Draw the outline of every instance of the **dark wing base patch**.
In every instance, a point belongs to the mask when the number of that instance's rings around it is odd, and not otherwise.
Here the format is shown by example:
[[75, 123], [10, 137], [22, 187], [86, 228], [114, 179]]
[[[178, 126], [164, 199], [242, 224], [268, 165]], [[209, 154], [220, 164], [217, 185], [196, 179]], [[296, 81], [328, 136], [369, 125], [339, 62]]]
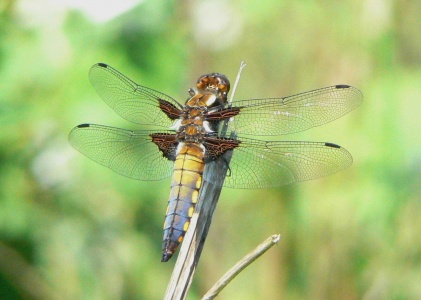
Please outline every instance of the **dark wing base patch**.
[[218, 159], [224, 153], [229, 150], [233, 150], [234, 149], [240, 145], [241, 141], [232, 139], [221, 138], [215, 137], [205, 137], [205, 146], [206, 150], [205, 155], [205, 162], [206, 162]]
[[152, 142], [156, 144], [161, 152], [162, 152], [163, 156], [172, 161], [175, 161], [176, 155], [176, 151], [178, 144], [178, 142], [175, 134], [159, 133], [154, 133], [149, 135], [152, 139]]

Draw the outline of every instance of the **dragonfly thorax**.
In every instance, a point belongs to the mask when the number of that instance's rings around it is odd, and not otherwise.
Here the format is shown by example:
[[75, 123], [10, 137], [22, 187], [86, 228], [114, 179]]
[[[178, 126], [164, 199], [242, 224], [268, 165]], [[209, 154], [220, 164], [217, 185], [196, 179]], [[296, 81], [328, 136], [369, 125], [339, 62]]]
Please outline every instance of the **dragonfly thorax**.
[[[205, 120], [205, 116], [208, 111], [207, 107], [202, 105], [198, 106], [194, 106], [186, 105], [183, 109], [180, 119], [175, 122], [174, 126], [170, 127], [176, 131], [177, 139], [180, 142], [185, 142], [202, 143], [204, 138], [207, 133], [213, 132], [209, 125], [209, 122]], [[200, 102], [200, 99], [198, 99], [194, 96], [189, 102]]]

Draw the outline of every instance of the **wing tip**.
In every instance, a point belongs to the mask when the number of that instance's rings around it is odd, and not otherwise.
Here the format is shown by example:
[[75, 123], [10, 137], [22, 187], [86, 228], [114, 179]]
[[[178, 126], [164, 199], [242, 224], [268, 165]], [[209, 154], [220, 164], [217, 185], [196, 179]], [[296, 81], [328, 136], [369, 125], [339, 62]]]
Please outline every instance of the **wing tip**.
[[[336, 144], [328, 142], [326, 142], [325, 141], [324, 146], [334, 148], [336, 149], [340, 149], [343, 161], [344, 161], [343, 165], [334, 172], [331, 174], [338, 172], [347, 168], [352, 165], [353, 161], [352, 155], [344, 148]], [[345, 162], [346, 160], [346, 164]]]
[[354, 108], [358, 106], [363, 100], [363, 93], [357, 88], [349, 85], [343, 84], [333, 86], [337, 89], [341, 89], [343, 90], [348, 89], [352, 90], [355, 95], [355, 103]]

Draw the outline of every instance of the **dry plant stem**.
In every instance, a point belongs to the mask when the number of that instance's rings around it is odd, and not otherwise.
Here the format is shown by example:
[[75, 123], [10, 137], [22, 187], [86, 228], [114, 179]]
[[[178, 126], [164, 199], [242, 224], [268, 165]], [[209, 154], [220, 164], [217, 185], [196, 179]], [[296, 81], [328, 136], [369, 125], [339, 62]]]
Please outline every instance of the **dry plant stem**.
[[229, 101], [229, 105], [231, 105], [235, 94], [236, 89], [238, 85], [239, 81], [240, 80], [242, 71], [246, 65], [244, 61], [241, 61], [238, 73], [233, 87]]
[[202, 251], [219, 197], [232, 154], [232, 151], [228, 151], [217, 161], [206, 164], [203, 177], [203, 185], [199, 196], [199, 200], [197, 204], [188, 230], [183, 241], [164, 299], [173, 300], [185, 299], [189, 288], [197, 265]]
[[262, 255], [274, 245], [279, 242], [280, 238], [280, 234], [276, 234], [271, 236], [258, 246], [254, 250], [248, 254], [233, 267], [222, 276], [215, 284], [204, 296], [201, 300], [207, 300], [214, 299], [224, 287], [242, 271], [254, 261]]

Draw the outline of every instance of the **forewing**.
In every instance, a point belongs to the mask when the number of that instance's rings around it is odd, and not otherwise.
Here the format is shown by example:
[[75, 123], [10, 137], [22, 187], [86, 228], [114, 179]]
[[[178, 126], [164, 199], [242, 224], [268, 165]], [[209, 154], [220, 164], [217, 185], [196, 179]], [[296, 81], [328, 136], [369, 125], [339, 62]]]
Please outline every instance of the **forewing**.
[[121, 116], [129, 121], [140, 124], [147, 124], [168, 127], [172, 125], [173, 121], [168, 115], [161, 110], [160, 105], [165, 107], [170, 110], [174, 108], [180, 109], [181, 105], [174, 99], [167, 95], [146, 87], [137, 84], [113, 68], [103, 63], [97, 63], [90, 69], [89, 76], [91, 82], [103, 100]]
[[[76, 126], [70, 133], [69, 138], [70, 144], [79, 151], [91, 159], [109, 168], [122, 175], [139, 180], [159, 180], [169, 177], [172, 173], [173, 162], [164, 157], [157, 145], [153, 143], [150, 134], [155, 133], [151, 131], [133, 131], [99, 125], [89, 124], [84, 124]], [[169, 134], [174, 132], [166, 131], [162, 134]]]
[[344, 115], [352, 110], [362, 102], [363, 97], [361, 92], [354, 87], [346, 85], [336, 85], [299, 94], [282, 98], [254, 99], [237, 101], [233, 102], [233, 107], [240, 107], [240, 112], [229, 124], [228, 132], [234, 131], [238, 134], [255, 135], [277, 135], [288, 134], [301, 131], [330, 122]]
[[234, 188], [263, 188], [278, 187], [286, 184], [314, 179], [326, 176], [335, 173], [348, 167], [352, 164], [352, 157], [347, 150], [337, 145], [330, 143], [289, 141], [269, 141], [267, 142], [258, 140], [241, 138], [241, 142], [237, 148], [235, 148], [230, 164], [231, 176], [226, 176], [224, 186]]

